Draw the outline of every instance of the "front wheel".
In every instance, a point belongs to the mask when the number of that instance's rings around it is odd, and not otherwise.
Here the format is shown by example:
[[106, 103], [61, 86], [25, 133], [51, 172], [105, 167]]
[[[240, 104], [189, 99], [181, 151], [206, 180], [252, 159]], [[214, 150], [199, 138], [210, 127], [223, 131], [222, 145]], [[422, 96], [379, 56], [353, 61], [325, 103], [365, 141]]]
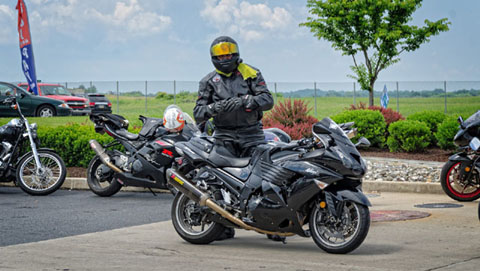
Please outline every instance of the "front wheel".
[[447, 195], [451, 198], [458, 201], [465, 202], [473, 201], [480, 198], [480, 178], [478, 170], [474, 167], [471, 168], [472, 171], [469, 180], [462, 180], [460, 177], [461, 166], [461, 162], [449, 161], [442, 167], [441, 178], [440, 180], [442, 188]]
[[351, 201], [345, 201], [343, 206], [342, 213], [340, 218], [335, 218], [329, 215], [328, 208], [323, 208], [317, 203], [312, 210], [309, 224], [311, 235], [318, 247], [329, 253], [340, 254], [344, 254], [352, 251], [358, 247], [364, 240], [368, 234], [370, 223], [370, 216], [368, 207]]
[[178, 192], [175, 197], [172, 206], [171, 213], [173, 226], [181, 238], [192, 244], [208, 244], [215, 240], [217, 240], [225, 230], [224, 226], [215, 222], [208, 220], [208, 212], [210, 211], [208, 207], [203, 207], [196, 203], [180, 192]]
[[95, 156], [90, 162], [87, 169], [87, 183], [92, 192], [100, 196], [104, 197], [108, 197], [113, 195], [117, 193], [123, 186], [117, 181], [112, 178], [114, 173], [112, 169], [102, 163], [99, 156]]
[[38, 153], [39, 158], [42, 168], [39, 169], [34, 158], [33, 152], [31, 152], [20, 161], [16, 173], [16, 178], [18, 183], [22, 190], [31, 195], [47, 195], [54, 192], [62, 186], [66, 176], [66, 168], [63, 160], [56, 153], [40, 150]]

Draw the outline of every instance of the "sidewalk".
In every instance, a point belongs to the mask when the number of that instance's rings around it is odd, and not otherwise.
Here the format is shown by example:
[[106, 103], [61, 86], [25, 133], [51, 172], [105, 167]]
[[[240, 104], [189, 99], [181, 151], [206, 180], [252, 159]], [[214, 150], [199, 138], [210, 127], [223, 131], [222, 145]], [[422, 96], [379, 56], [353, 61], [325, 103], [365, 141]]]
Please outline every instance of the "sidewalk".
[[385, 193], [370, 198], [373, 205], [370, 211], [387, 210], [410, 210], [428, 212], [432, 216], [422, 219], [394, 222], [373, 222], [366, 240], [358, 249], [347, 255], [334, 255], [323, 252], [314, 243], [312, 239], [295, 236], [287, 238], [287, 245], [268, 240], [265, 236], [237, 229], [235, 239], [214, 242], [209, 245], [193, 245], [185, 242], [175, 232], [170, 221], [45, 241], [4, 247], [0, 247], [0, 270], [197, 270], [370, 270], [477, 270], [480, 265], [480, 224], [477, 217], [477, 202], [463, 203], [463, 208], [435, 209], [416, 209], [414, 205], [425, 203], [456, 203], [444, 195], [401, 193]]

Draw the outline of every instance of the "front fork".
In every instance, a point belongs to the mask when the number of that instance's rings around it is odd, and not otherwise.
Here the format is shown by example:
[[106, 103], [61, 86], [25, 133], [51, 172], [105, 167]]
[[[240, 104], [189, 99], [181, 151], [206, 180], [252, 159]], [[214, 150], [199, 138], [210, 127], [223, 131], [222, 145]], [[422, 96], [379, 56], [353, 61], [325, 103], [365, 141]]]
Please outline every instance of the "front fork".
[[35, 172], [39, 175], [43, 174], [44, 169], [40, 161], [36, 145], [34, 140], [33, 137], [28, 120], [26, 119], [25, 118], [25, 123], [27, 131], [28, 136], [29, 138], [30, 144], [37, 168], [37, 172]]

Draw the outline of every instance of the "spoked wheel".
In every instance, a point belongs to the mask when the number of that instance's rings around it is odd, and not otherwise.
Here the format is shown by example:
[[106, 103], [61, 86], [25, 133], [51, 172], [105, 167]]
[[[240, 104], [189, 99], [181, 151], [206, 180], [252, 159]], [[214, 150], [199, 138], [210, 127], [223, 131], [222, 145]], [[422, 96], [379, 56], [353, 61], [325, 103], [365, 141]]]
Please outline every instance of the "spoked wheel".
[[345, 201], [341, 217], [337, 219], [329, 215], [327, 208], [321, 208], [317, 203], [312, 210], [309, 224], [312, 237], [317, 245], [326, 252], [338, 254], [344, 254], [352, 251], [360, 245], [367, 236], [370, 224], [370, 217], [368, 207], [349, 201]]
[[45, 151], [38, 151], [39, 158], [42, 168], [38, 168], [34, 158], [33, 153], [30, 153], [19, 162], [19, 166], [17, 168], [16, 175], [17, 181], [22, 190], [32, 195], [47, 195], [55, 191], [60, 188], [64, 181], [66, 176], [66, 168], [63, 161], [56, 153]]
[[102, 163], [99, 156], [95, 156], [90, 162], [87, 171], [87, 181], [88, 185], [92, 191], [96, 194], [100, 196], [106, 197], [111, 196], [117, 193], [122, 187], [122, 186], [118, 181], [114, 180], [113, 175], [114, 173], [112, 169]]
[[225, 227], [222, 225], [212, 221], [208, 221], [207, 215], [209, 211], [208, 207], [203, 207], [196, 203], [180, 192], [178, 192], [172, 204], [172, 211], [171, 213], [173, 225], [179, 236], [188, 242], [195, 244], [208, 244], [215, 240], [225, 231]]
[[461, 163], [459, 162], [448, 161], [442, 168], [441, 177], [441, 184], [444, 191], [449, 197], [458, 201], [463, 201], [463, 202], [476, 200], [476, 199], [480, 198], [480, 178], [478, 170], [474, 166], [472, 169], [471, 178], [467, 180], [461, 180], [460, 177]]

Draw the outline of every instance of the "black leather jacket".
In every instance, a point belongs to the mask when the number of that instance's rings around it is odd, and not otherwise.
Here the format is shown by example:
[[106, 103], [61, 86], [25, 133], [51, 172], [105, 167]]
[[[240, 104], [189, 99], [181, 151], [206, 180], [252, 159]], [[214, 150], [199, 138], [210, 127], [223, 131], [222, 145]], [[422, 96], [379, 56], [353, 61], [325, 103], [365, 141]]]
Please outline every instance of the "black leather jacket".
[[218, 101], [234, 97], [240, 97], [248, 94], [252, 95], [259, 108], [248, 112], [242, 107], [237, 110], [227, 113], [223, 113], [213, 116], [214, 122], [215, 126], [222, 129], [234, 129], [250, 127], [259, 123], [263, 116], [263, 112], [271, 109], [274, 103], [273, 98], [267, 87], [262, 75], [258, 69], [248, 66], [256, 70], [256, 75], [249, 77], [246, 80], [240, 71], [236, 70], [228, 77], [220, 74], [214, 71], [205, 76], [199, 83], [198, 99], [194, 108], [194, 117], [197, 123], [201, 123], [206, 121], [212, 117], [208, 111], [207, 106]]

